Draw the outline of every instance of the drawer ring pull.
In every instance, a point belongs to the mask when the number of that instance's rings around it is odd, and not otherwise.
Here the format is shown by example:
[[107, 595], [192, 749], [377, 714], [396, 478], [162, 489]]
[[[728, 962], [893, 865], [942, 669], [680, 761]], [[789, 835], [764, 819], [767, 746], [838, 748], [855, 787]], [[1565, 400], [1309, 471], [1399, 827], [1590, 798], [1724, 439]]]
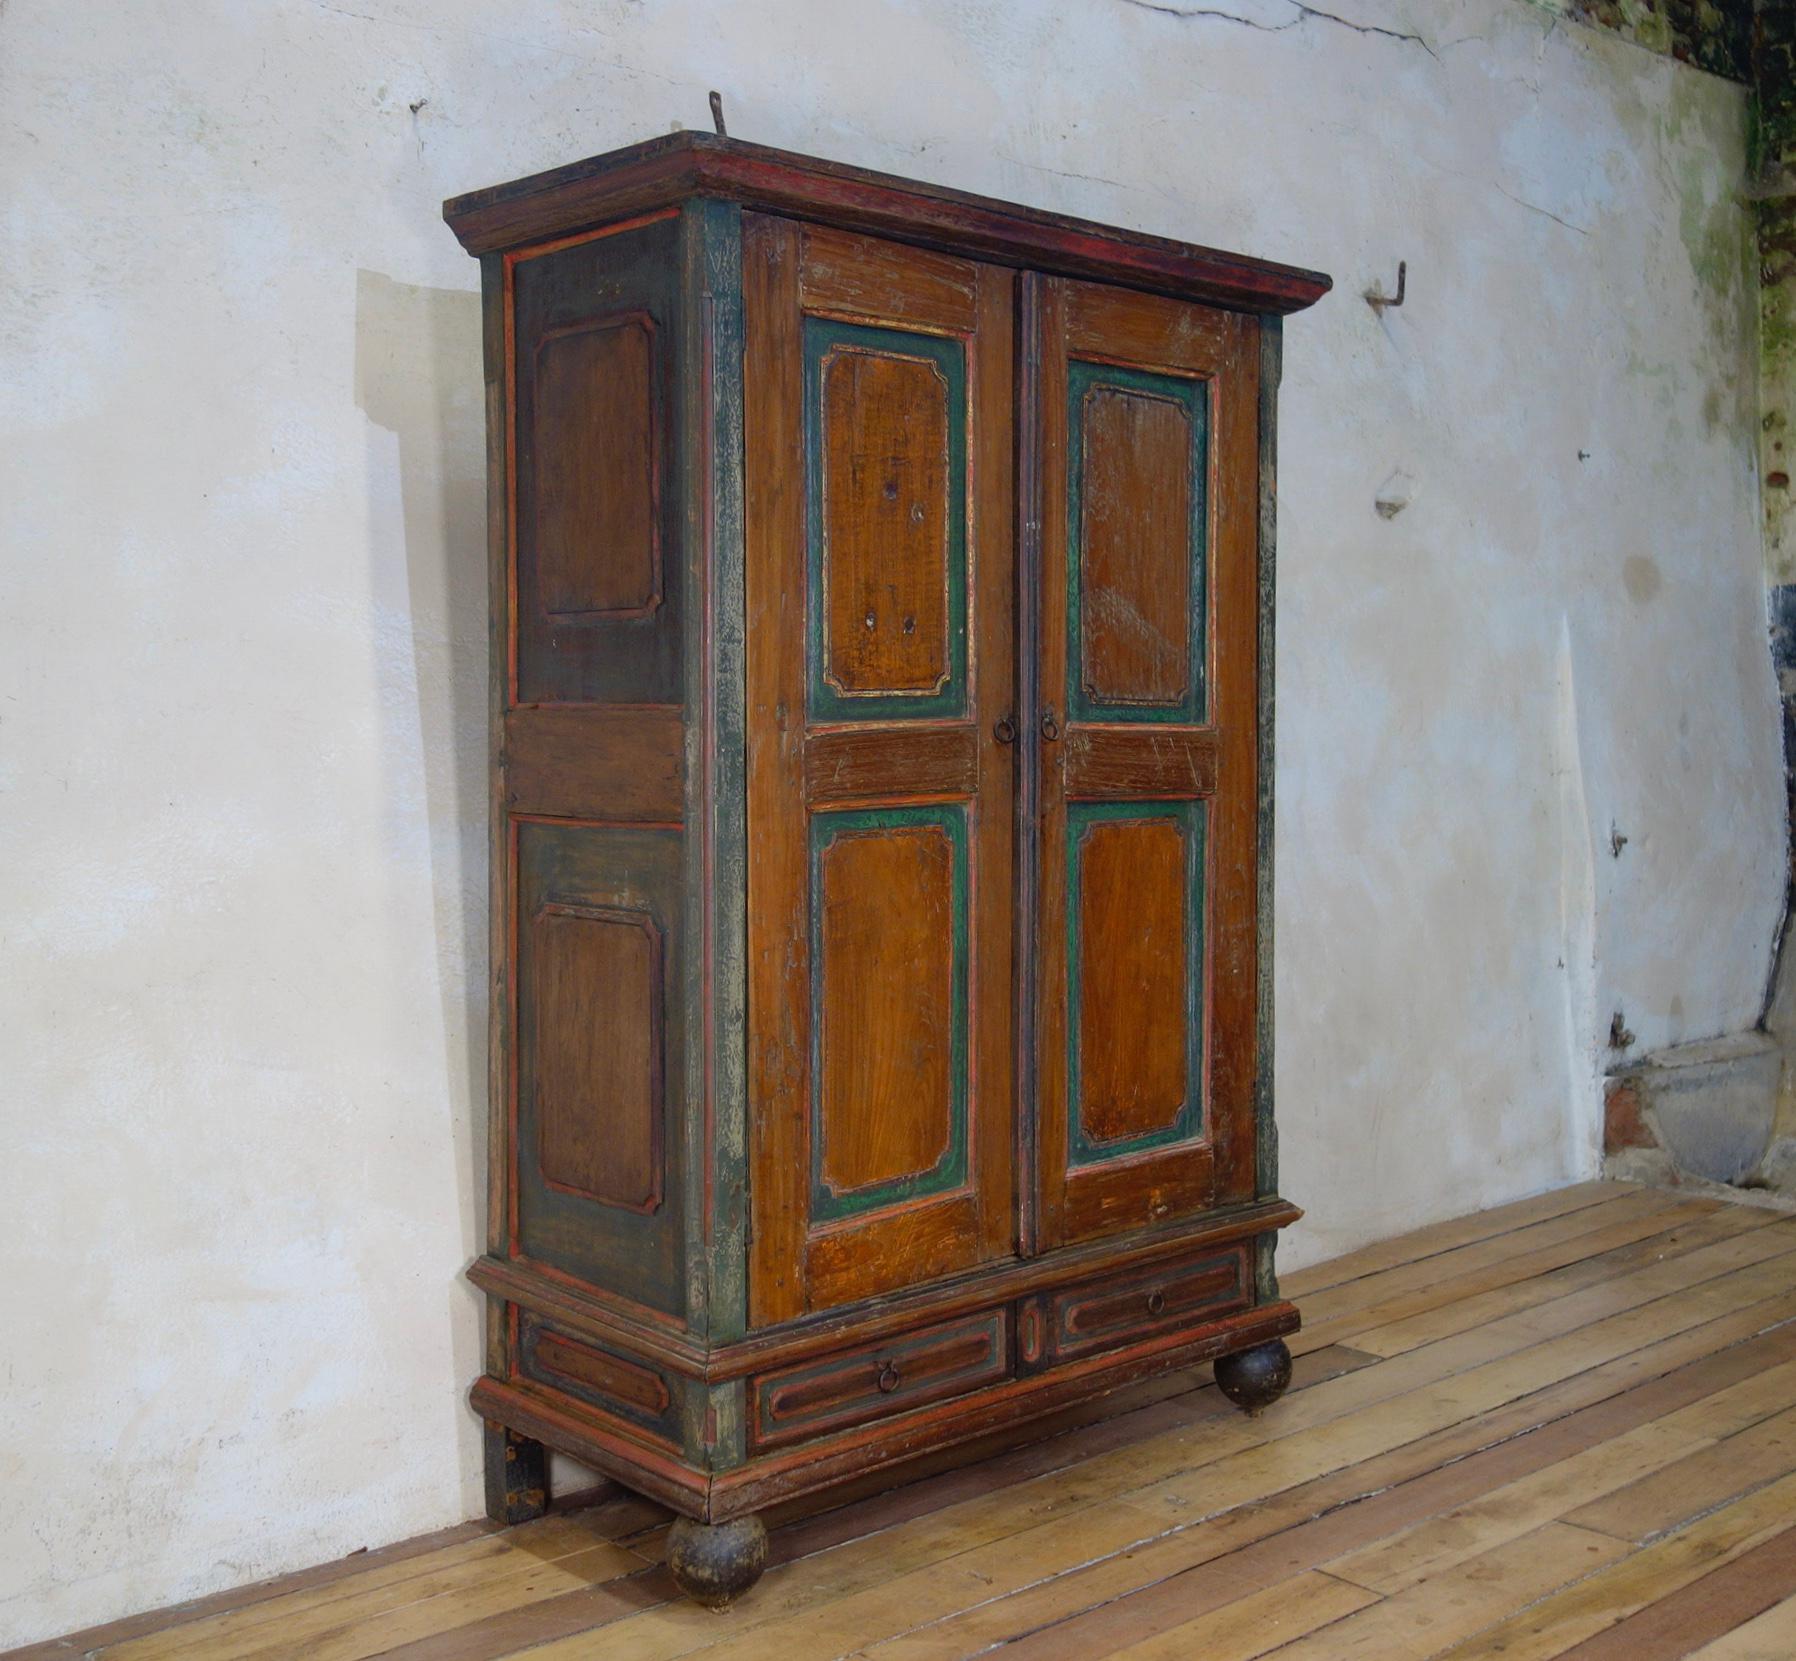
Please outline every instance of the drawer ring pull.
[[1146, 1307], [1149, 1314], [1157, 1317], [1164, 1312], [1166, 1304], [1165, 1294], [1162, 1290], [1156, 1289], [1149, 1293], [1146, 1299]]
[[900, 1370], [894, 1361], [886, 1360], [881, 1364], [877, 1379], [877, 1385], [880, 1391], [888, 1394], [895, 1390], [901, 1381]]

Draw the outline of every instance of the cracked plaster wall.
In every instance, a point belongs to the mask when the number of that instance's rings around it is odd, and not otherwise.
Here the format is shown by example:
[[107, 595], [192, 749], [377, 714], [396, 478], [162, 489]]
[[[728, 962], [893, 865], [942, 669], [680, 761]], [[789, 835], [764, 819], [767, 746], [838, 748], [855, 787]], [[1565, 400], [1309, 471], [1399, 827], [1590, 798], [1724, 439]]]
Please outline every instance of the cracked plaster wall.
[[[1593, 1172], [1605, 1038], [1618, 1007], [1642, 1049], [1740, 1028], [1756, 1018], [1782, 889], [1778, 709], [1765, 641], [1755, 465], [1755, 342], [1742, 89], [1513, 0], [1237, 0], [1204, 8], [1129, 0], [780, 0], [722, 8], [689, 0], [13, 1], [0, 12], [0, 518], [9, 555], [0, 629], [0, 1027], [7, 1049], [0, 1489], [30, 1499], [0, 1512], [0, 1641], [27, 1639], [448, 1524], [478, 1509], [476, 1435], [461, 1394], [478, 1363], [477, 1308], [456, 1273], [473, 1252], [483, 1046], [483, 594], [477, 274], [436, 217], [442, 196], [704, 119], [716, 85], [741, 136], [1333, 271], [1337, 293], [1289, 326], [1281, 453], [1277, 1043], [1286, 1192], [1308, 1207], [1287, 1264]], [[1409, 303], [1379, 318], [1356, 296], [1410, 261]], [[1397, 478], [1406, 504], [1387, 519], [1373, 503]]]

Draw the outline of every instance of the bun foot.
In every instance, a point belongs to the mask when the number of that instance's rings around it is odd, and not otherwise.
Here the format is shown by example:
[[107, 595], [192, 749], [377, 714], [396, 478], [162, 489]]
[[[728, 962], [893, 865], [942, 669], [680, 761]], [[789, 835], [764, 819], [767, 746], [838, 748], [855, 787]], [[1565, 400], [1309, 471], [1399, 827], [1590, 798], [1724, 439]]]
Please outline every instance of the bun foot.
[[1292, 1357], [1287, 1345], [1278, 1338], [1238, 1353], [1219, 1357], [1213, 1364], [1217, 1384], [1224, 1396], [1251, 1416], [1255, 1416], [1278, 1399], [1289, 1385], [1292, 1375]]
[[766, 1567], [768, 1544], [766, 1529], [758, 1516], [748, 1515], [717, 1524], [704, 1524], [682, 1516], [674, 1522], [666, 1541], [666, 1562], [678, 1587], [689, 1599], [713, 1610], [721, 1610], [758, 1581]]

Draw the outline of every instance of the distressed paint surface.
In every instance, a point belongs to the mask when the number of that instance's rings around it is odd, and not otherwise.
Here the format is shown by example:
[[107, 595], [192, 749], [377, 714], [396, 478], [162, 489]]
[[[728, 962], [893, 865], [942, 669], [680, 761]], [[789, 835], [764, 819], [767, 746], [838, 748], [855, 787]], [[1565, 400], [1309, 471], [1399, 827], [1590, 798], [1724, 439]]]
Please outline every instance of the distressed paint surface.
[[[1205, 719], [1204, 675], [1206, 658], [1208, 392], [1201, 382], [1116, 366], [1075, 361], [1069, 365], [1068, 409], [1067, 644], [1069, 713], [1074, 719], [1109, 722], [1134, 720], [1198, 724]], [[1183, 427], [1153, 433], [1163, 444], [1176, 435], [1188, 455], [1184, 524], [1155, 527], [1180, 545], [1153, 548], [1162, 559], [1183, 556], [1184, 592], [1162, 610], [1184, 612], [1182, 638], [1154, 629], [1138, 608], [1129, 608], [1127, 583], [1112, 592], [1100, 580], [1106, 573], [1095, 558], [1110, 543], [1142, 534], [1140, 522], [1126, 518], [1112, 490], [1100, 491], [1092, 468], [1111, 457], [1093, 451], [1091, 428], [1102, 412], [1095, 400], [1130, 397], [1153, 409], [1176, 411]], [[1106, 639], [1128, 647], [1136, 681], [1119, 689], [1094, 671], [1093, 659]], [[1153, 696], [1138, 684], [1143, 669], [1152, 666]], [[1112, 448], [1123, 448], [1120, 433]]]
[[[886, 720], [951, 717], [964, 712], [967, 693], [967, 468], [965, 348], [956, 340], [812, 317], [804, 321], [804, 415], [808, 537], [807, 690], [812, 720]], [[894, 418], [893, 393], [903, 403], [919, 396], [917, 379], [939, 386], [940, 403], [900, 435], [909, 449], [854, 455], [852, 447], [876, 412], [851, 394], [853, 369], [862, 365], [904, 378], [873, 403]], [[876, 662], [861, 664], [852, 653], [858, 628], [904, 629], [890, 654], [896, 675], [882, 675]], [[880, 505], [896, 511], [904, 530], [925, 532], [922, 542], [906, 536], [900, 568], [882, 572], [879, 536], [892, 528], [873, 515]], [[856, 536], [854, 508], [873, 521]], [[917, 454], [917, 445], [940, 452]]]
[[[22, 1641], [449, 1524], [480, 1509], [480, 1436], [461, 1394], [482, 1363], [479, 1300], [457, 1271], [479, 1249], [484, 1112], [486, 604], [478, 274], [438, 219], [443, 196], [706, 119], [706, 88], [721, 87], [732, 130], [768, 142], [1335, 272], [1336, 293], [1289, 325], [1281, 422], [1277, 992], [1282, 1188], [1310, 1210], [1280, 1259], [1292, 1264], [1594, 1169], [1605, 1033], [1618, 1004], [1644, 1050], [1753, 1021], [1781, 896], [1782, 786], [1760, 564], [1744, 90], [1515, 0], [1364, 0], [1306, 11], [1284, 0], [1068, 0], [1054, 16], [962, 0], [591, 7], [558, 0], [500, 14], [482, 0], [275, 8], [14, 0], [0, 15], [0, 360], [0, 509], [10, 579], [0, 632], [0, 774], [6, 927], [0, 1005], [14, 1111], [0, 1116], [14, 1265], [0, 1347], [9, 1406], [0, 1481], [59, 1500], [0, 1522], [0, 1641]], [[1356, 294], [1392, 282], [1409, 260], [1408, 303], [1378, 318]], [[1398, 467], [1415, 480], [1409, 505], [1386, 521], [1372, 496]]]
[[[968, 1151], [968, 809], [961, 803], [816, 813], [810, 815], [811, 1021], [811, 1220], [834, 1220], [959, 1187], [966, 1179]], [[850, 1134], [848, 1147], [832, 1146], [832, 1131]]]
[[[1205, 804], [1197, 801], [1073, 802], [1067, 804], [1067, 1115], [1070, 1164], [1085, 1167], [1191, 1139], [1202, 1131], [1203, 1100]], [[1110, 947], [1112, 976], [1091, 1012], [1084, 995], [1094, 923], [1087, 886], [1095, 839], [1132, 833], [1147, 838], [1138, 856], [1145, 869], [1163, 851], [1158, 838], [1170, 832], [1176, 867], [1154, 893], [1162, 901], [1170, 888], [1182, 902], [1176, 914], [1144, 913]], [[1130, 1030], [1137, 1019], [1182, 1028], [1181, 1064], [1171, 1068], [1167, 1045], [1151, 1043], [1155, 1033]], [[1148, 1046], [1164, 1062], [1135, 1077], [1123, 1061], [1123, 1049]], [[1102, 1012], [1111, 1030], [1096, 1036], [1085, 1029], [1086, 1014]], [[1135, 1133], [1110, 1127], [1111, 1118], [1127, 1123], [1139, 1116], [1156, 1121]], [[1131, 987], [1122, 972], [1134, 970], [1140, 983]], [[1099, 1055], [1111, 1064], [1097, 1070], [1089, 1065]], [[1128, 1090], [1144, 1099], [1117, 1101]], [[1116, 902], [1120, 882], [1105, 897]], [[1175, 971], [1165, 959], [1183, 959]]]

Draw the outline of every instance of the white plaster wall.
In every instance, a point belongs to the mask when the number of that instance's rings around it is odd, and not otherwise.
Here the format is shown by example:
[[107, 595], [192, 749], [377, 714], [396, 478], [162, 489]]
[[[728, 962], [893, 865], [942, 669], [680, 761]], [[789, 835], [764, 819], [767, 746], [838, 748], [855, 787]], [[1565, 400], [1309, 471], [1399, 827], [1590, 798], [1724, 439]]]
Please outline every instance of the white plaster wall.
[[[1739, 90], [1508, 0], [1337, 0], [1355, 28], [1279, 0], [1205, 0], [1214, 17], [1184, 0], [778, 0], [729, 6], [672, 0], [12, 0], [0, 15], [0, 1007], [4, 1274], [0, 1272], [0, 1638], [24, 1640], [411, 1534], [477, 1511], [477, 1439], [461, 1393], [477, 1366], [477, 1309], [456, 1274], [473, 1252], [483, 1009], [483, 550], [476, 272], [437, 218], [441, 197], [704, 119], [716, 85], [738, 135], [1333, 271], [1337, 293], [1288, 327], [1280, 554], [1278, 1058], [1287, 1192], [1311, 1209], [1287, 1251], [1292, 1262], [1593, 1172], [1599, 1072], [1615, 1008], [1645, 1048], [1741, 1027], [1757, 1016], [1782, 871], [1779, 752], [1757, 550], [1752, 335]], [[1409, 303], [1380, 321], [1357, 295], [1410, 261]], [[1388, 522], [1373, 497], [1400, 470], [1413, 500]]]

